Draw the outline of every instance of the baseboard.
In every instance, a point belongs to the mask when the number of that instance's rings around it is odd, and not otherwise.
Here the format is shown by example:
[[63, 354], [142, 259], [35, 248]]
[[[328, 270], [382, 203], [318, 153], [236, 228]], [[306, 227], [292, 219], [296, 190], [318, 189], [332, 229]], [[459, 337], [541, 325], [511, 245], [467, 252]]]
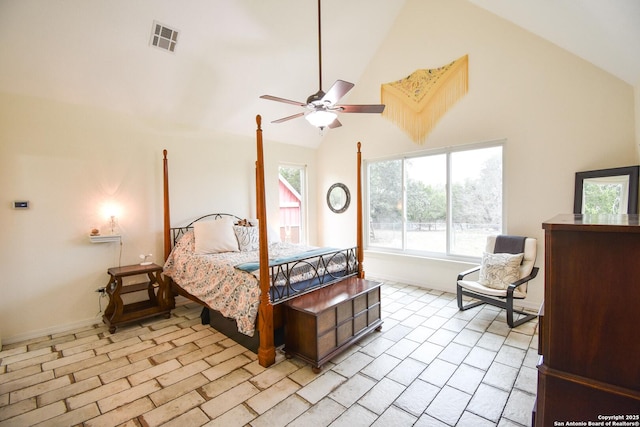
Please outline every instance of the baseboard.
[[[41, 337], [69, 332], [91, 326], [99, 326], [103, 325], [102, 317], [103, 313], [101, 312], [97, 317], [60, 325], [51, 326], [51, 327], [28, 332], [9, 337], [0, 337], [0, 350], [3, 344], [7, 345], [30, 340]], [[183, 297], [179, 296], [175, 300], [175, 306], [177, 307], [189, 304], [193, 304], [193, 302]]]
[[100, 317], [87, 319], [81, 321], [60, 325], [56, 325], [51, 327], [16, 335], [11, 337], [2, 337], [2, 344], [7, 345], [30, 340], [46, 336], [60, 334], [66, 332], [70, 332], [79, 329], [95, 325], [102, 325], [102, 313]]

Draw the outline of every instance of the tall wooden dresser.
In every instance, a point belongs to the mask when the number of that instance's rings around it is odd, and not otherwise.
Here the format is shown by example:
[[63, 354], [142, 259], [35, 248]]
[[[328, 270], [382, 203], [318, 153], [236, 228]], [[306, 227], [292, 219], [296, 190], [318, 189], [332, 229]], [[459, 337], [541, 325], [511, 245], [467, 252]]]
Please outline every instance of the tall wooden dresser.
[[534, 414], [535, 426], [567, 425], [566, 422], [600, 422], [614, 419], [634, 423], [618, 425], [640, 425], [640, 227], [637, 215], [596, 216], [567, 214], [559, 215], [544, 223], [545, 237], [545, 280], [544, 303], [540, 319], [540, 345], [541, 363], [538, 367], [538, 395]]

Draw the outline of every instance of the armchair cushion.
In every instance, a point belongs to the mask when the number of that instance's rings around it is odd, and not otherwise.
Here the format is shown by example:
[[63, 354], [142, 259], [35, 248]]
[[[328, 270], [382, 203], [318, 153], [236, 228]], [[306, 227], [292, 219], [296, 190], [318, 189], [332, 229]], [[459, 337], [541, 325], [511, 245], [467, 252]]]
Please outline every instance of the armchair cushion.
[[512, 283], [516, 281], [520, 278], [520, 266], [522, 262], [524, 254], [495, 253], [484, 252], [481, 265], [478, 282], [482, 285], [493, 289], [504, 290]]
[[[493, 297], [502, 298], [507, 298], [507, 289], [495, 289], [484, 286], [479, 283], [480, 282], [469, 280], [461, 280], [456, 282], [463, 288], [469, 291]], [[517, 299], [523, 299], [527, 296], [526, 293], [522, 292], [520, 288], [527, 285], [522, 285], [514, 290], [513, 297]]]

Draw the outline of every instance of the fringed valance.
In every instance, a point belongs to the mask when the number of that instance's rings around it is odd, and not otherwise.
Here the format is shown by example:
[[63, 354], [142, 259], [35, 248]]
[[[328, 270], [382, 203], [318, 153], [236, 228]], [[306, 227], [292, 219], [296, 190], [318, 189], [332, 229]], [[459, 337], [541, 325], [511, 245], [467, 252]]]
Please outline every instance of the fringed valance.
[[383, 115], [407, 132], [416, 143], [422, 144], [439, 119], [445, 114], [448, 109], [468, 92], [468, 54], [444, 66], [434, 69], [420, 69], [403, 79], [393, 82], [383, 84], [381, 88], [381, 102], [386, 105]]

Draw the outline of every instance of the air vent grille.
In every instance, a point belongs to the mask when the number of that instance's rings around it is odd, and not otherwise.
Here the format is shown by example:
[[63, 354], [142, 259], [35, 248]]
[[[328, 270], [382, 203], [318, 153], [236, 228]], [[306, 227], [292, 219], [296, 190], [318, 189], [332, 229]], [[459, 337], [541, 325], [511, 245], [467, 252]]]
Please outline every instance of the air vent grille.
[[160, 49], [171, 52], [175, 52], [175, 48], [178, 40], [178, 31], [158, 22], [154, 21], [153, 26], [151, 37], [151, 45]]

